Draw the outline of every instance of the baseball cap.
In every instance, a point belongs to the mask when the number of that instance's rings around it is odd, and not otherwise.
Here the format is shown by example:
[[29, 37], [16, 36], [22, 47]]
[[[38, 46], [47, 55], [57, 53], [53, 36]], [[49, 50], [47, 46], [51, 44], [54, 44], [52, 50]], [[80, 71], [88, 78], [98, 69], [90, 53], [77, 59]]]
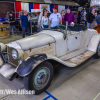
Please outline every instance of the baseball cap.
[[9, 12], [9, 14], [14, 14], [11, 12]]
[[43, 11], [48, 9], [44, 8]]
[[55, 7], [52, 8], [57, 10], [57, 8]]

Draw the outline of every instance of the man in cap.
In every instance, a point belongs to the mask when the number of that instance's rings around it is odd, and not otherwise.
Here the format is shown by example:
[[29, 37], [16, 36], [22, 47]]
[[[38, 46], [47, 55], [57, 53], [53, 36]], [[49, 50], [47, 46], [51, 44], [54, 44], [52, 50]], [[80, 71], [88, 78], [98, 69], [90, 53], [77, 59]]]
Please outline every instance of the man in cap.
[[13, 15], [11, 11], [9, 15], [9, 19], [8, 23], [10, 23], [9, 32], [9, 36], [11, 36], [12, 27], [14, 29], [17, 35], [18, 35], [17, 30], [15, 26], [15, 20]]
[[28, 35], [29, 37], [30, 35], [30, 31], [28, 25], [28, 16], [27, 18], [28, 13], [25, 9], [23, 16], [22, 14], [20, 21], [20, 24], [22, 28], [22, 37], [25, 38], [25, 32], [27, 29]]
[[64, 20], [65, 22], [68, 21], [68, 24], [71, 24], [71, 22], [75, 22], [75, 17], [74, 13], [71, 12], [69, 8], [68, 7], [67, 12], [64, 17]]
[[52, 28], [58, 25], [60, 24], [58, 23], [62, 24], [62, 17], [60, 13], [57, 13], [57, 8], [55, 6], [53, 9], [53, 13], [50, 15], [49, 20], [49, 28]]

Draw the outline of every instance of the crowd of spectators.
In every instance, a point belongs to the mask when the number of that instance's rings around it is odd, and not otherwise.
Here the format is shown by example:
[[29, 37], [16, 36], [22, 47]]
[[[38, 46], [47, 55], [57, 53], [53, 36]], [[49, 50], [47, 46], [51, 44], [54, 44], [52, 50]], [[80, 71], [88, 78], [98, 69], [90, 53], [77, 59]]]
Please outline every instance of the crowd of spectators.
[[[77, 18], [75, 19], [75, 15], [68, 7], [66, 10], [62, 10], [60, 14], [59, 12], [58, 14], [57, 9], [55, 6], [53, 9], [53, 13], [52, 13], [48, 16], [49, 11], [48, 13], [47, 9], [44, 8], [42, 12], [38, 15], [38, 20], [37, 31], [40, 32], [42, 28], [43, 29], [47, 29], [47, 28], [51, 29], [59, 25], [60, 24], [66, 24], [64, 23], [68, 22], [69, 26], [72, 22], [79, 25], [82, 25], [82, 20], [86, 21], [85, 22], [85, 26], [86, 24], [87, 28], [91, 28], [91, 29], [96, 26], [99, 25], [100, 25], [100, 13], [99, 9], [97, 12], [95, 8], [90, 8], [90, 10], [87, 14], [86, 10], [82, 10], [82, 9], [78, 11], [77, 16]], [[28, 36], [30, 36], [30, 31], [28, 25], [28, 16], [27, 18], [28, 12], [26, 11], [24, 11], [22, 16], [21, 17], [20, 21], [20, 25], [22, 28], [22, 37], [25, 38], [25, 32], [27, 29]], [[8, 22], [10, 23], [10, 27], [9, 34], [11, 37], [11, 31], [13, 27], [14, 31], [15, 29], [16, 35], [18, 35], [15, 25], [15, 21], [14, 17], [12, 13], [8, 14], [10, 15], [9, 20]], [[77, 23], [75, 23], [75, 21], [77, 19]]]
[[47, 28], [51, 29], [49, 28], [53, 28], [60, 24], [62, 24], [66, 23], [67, 20], [68, 24], [72, 23], [70, 22], [75, 22], [75, 17], [74, 13], [71, 12], [69, 8], [66, 10], [66, 13], [65, 12], [65, 10], [62, 10], [61, 14], [57, 12], [57, 8], [55, 6], [53, 9], [53, 13], [49, 14], [51, 15], [49, 17], [47, 13], [48, 11], [45, 9], [42, 10], [44, 11], [40, 13], [38, 21], [38, 32], [40, 32], [41, 28], [43, 29]]

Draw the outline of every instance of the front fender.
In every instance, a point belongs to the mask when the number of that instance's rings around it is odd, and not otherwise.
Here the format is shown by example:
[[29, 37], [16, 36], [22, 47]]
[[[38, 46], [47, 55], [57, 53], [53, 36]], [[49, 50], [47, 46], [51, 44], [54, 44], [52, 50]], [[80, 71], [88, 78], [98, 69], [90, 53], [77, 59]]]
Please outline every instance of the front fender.
[[88, 46], [88, 50], [91, 51], [96, 52], [97, 50], [98, 45], [100, 41], [100, 34], [96, 34], [98, 35], [93, 35]]
[[45, 54], [38, 54], [31, 56], [26, 59], [27, 60], [22, 61], [22, 62], [18, 67], [16, 71], [17, 74], [23, 77], [26, 76], [31, 73], [34, 68], [39, 64], [44, 61], [47, 60], [47, 55]]

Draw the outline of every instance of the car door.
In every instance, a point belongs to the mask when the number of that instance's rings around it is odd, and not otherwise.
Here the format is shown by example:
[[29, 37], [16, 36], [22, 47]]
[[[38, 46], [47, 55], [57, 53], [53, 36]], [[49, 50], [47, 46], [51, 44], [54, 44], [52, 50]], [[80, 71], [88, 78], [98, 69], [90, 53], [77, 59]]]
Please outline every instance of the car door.
[[77, 32], [73, 32], [73, 34], [71, 34], [67, 35], [67, 47], [68, 45], [67, 49], [68, 47], [68, 52], [73, 51], [79, 49], [80, 45], [80, 33], [79, 32], [75, 33]]

